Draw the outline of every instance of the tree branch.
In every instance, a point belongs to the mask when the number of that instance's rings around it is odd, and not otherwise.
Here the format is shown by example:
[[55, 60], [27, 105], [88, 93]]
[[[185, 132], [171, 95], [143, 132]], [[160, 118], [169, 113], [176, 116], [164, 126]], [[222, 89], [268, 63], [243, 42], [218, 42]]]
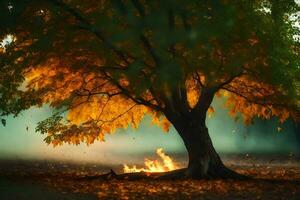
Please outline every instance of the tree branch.
[[153, 109], [158, 111], [162, 111], [164, 109], [159, 106], [151, 103], [150, 102], [154, 100], [156, 99], [153, 99], [149, 101], [145, 100], [142, 98], [140, 98], [132, 96], [132, 93], [122, 86], [121, 86], [117, 80], [115, 80], [107, 74], [106, 73], [107, 78], [121, 91], [123, 95], [127, 97], [138, 104], [141, 104], [149, 107]]
[[[100, 29], [96, 28], [85, 18], [75, 9], [67, 5], [67, 4], [60, 0], [48, 0], [50, 1], [55, 5], [61, 8], [69, 13], [77, 19], [82, 25], [82, 29], [88, 30], [88, 31], [92, 33], [97, 37], [110, 49], [120, 58], [126, 63], [129, 64], [128, 62], [128, 58], [132, 56], [128, 56], [130, 55], [120, 50], [111, 42], [105, 37], [103, 33]], [[127, 55], [127, 59], [126, 57]]]
[[286, 104], [280, 103], [268, 102], [264, 100], [264, 101], [259, 100], [251, 99], [247, 96], [246, 95], [239, 92], [238, 93], [236, 89], [232, 89], [227, 87], [222, 87], [221, 89], [225, 90], [236, 95], [241, 97], [246, 100], [246, 101], [250, 103], [259, 105], [264, 106], [272, 106], [284, 108], [288, 108], [292, 110], [295, 110], [295, 107], [291, 106], [289, 106]]
[[220, 84], [214, 87], [215, 91], [217, 91], [223, 87], [224, 86], [230, 83], [236, 78], [241, 76], [245, 74], [244, 72], [241, 72], [234, 74], [226, 80]]

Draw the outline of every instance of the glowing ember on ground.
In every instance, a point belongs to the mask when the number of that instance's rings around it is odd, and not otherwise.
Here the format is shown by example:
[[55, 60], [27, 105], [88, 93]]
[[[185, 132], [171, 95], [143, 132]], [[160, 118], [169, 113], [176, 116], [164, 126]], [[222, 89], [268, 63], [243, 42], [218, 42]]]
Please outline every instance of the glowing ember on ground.
[[133, 167], [129, 167], [128, 165], [124, 164], [124, 169], [123, 167], [124, 173], [141, 172], [162, 172], [174, 170], [179, 168], [178, 167], [169, 156], [164, 153], [162, 148], [160, 148], [156, 150], [157, 155], [161, 158], [162, 162], [158, 160], [150, 160], [146, 158], [145, 159], [145, 163], [144, 161], [145, 167], [143, 168], [138, 168], [134, 165]]

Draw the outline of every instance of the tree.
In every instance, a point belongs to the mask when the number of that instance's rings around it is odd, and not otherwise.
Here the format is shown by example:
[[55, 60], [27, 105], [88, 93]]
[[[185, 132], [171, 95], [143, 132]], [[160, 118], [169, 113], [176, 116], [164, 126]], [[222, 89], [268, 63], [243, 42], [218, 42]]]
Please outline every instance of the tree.
[[232, 117], [242, 115], [246, 124], [256, 117], [268, 119], [275, 116], [282, 122], [289, 118], [300, 121], [300, 86], [299, 41], [294, 37], [299, 35], [299, 29], [293, 26], [293, 21], [290, 16], [299, 11], [299, 6], [292, 0], [211, 0], [150, 1], [146, 0], [82, 1], [69, 0], [19, 1], [2, 1], [1, 10], [1, 35], [12, 34], [16, 41], [2, 48], [0, 77], [1, 99], [0, 109], [3, 116], [11, 114], [18, 115], [21, 111], [34, 106], [51, 105], [56, 111], [53, 116], [39, 123], [37, 131], [46, 135], [45, 141], [55, 146], [65, 142], [75, 144], [83, 142], [90, 144], [97, 140], [104, 141], [104, 135], [129, 126], [137, 127], [145, 114], [151, 115], [154, 121], [167, 131], [170, 125], [174, 126], [184, 143], [189, 157], [188, 168], [182, 171], [185, 177], [201, 178], [206, 177], [236, 177], [235, 173], [225, 167], [214, 148], [205, 123], [207, 113], [215, 111], [210, 104], [215, 97], [225, 96]]

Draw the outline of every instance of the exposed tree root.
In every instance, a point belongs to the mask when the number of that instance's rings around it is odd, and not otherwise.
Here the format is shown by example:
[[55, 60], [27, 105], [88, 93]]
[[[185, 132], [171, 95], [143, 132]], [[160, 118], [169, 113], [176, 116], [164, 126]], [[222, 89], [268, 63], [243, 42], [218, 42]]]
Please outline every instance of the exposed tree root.
[[222, 166], [215, 169], [210, 169], [208, 172], [208, 178], [215, 179], [227, 179], [244, 180], [251, 179], [251, 177], [241, 174], [238, 173], [224, 166]]
[[246, 176], [233, 171], [225, 167], [221, 167], [221, 168], [213, 170], [209, 170], [207, 174], [203, 176], [198, 176], [188, 175], [188, 168], [184, 168], [167, 172], [153, 172], [151, 173], [147, 172], [125, 173], [121, 174], [117, 174], [112, 170], [108, 173], [100, 175], [94, 176], [87, 176], [80, 179], [96, 180], [94, 179], [107, 180], [168, 180], [189, 179], [225, 179], [246, 180], [251, 179], [251, 177]]

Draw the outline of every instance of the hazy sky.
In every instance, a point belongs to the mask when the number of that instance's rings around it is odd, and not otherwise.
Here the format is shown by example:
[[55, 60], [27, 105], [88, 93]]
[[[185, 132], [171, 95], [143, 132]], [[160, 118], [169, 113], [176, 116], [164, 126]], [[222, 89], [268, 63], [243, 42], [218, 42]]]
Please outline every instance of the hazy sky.
[[[48, 108], [42, 108], [38, 109], [31, 109], [25, 112], [19, 117], [15, 119], [9, 118], [5, 127], [0, 126], [0, 157], [9, 158], [28, 159], [32, 158], [45, 159], [59, 159], [81, 161], [90, 161], [119, 164], [124, 163], [129, 160], [134, 162], [144, 155], [154, 156], [155, 148], [163, 147], [168, 154], [186, 152], [181, 140], [175, 130], [171, 129], [169, 133], [164, 133], [159, 127], [151, 125], [149, 117], [145, 118], [140, 127], [136, 130], [130, 129], [117, 131], [115, 134], [106, 136], [106, 142], [96, 142], [92, 145], [88, 146], [84, 144], [76, 146], [66, 144], [62, 146], [54, 148], [42, 142], [44, 136], [34, 132], [36, 124], [39, 120], [45, 119], [52, 111]], [[228, 110], [224, 109], [220, 100], [214, 102], [215, 114], [209, 119], [207, 124], [214, 144], [217, 150], [222, 153], [235, 153], [264, 152], [268, 153], [273, 152], [295, 152], [300, 148], [292, 128], [289, 124], [284, 124], [282, 132], [277, 132], [277, 121], [260, 121], [254, 126], [245, 127], [241, 122], [236, 122], [227, 114]], [[25, 130], [28, 125], [29, 131]]]

